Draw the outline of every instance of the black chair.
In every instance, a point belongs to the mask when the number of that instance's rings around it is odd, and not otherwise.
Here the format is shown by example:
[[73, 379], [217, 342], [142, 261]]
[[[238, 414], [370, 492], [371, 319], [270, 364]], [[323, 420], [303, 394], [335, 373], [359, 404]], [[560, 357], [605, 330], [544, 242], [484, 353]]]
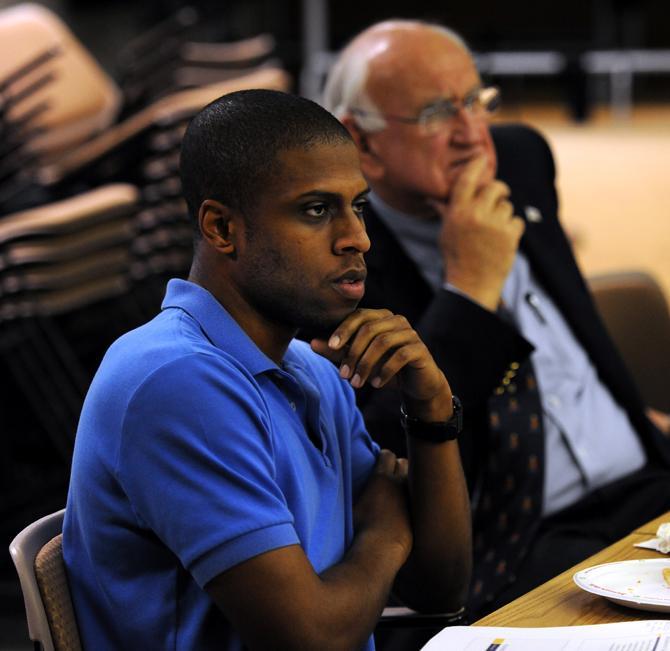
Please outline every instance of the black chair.
[[588, 282], [598, 309], [610, 334], [634, 378], [647, 405], [670, 414], [670, 314], [667, 301], [659, 284], [649, 273], [639, 271], [609, 273], [590, 277]]

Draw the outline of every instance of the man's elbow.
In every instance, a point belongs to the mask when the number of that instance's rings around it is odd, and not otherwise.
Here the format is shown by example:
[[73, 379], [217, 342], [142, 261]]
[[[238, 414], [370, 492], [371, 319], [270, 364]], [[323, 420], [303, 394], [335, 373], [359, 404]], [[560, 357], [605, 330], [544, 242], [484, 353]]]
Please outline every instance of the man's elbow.
[[[454, 613], [460, 611], [466, 604], [468, 599], [472, 567], [470, 559], [464, 561], [450, 571], [444, 572], [434, 572], [425, 574], [417, 573], [408, 568], [399, 575], [395, 592], [406, 606], [420, 613], [430, 614], [441, 613]], [[422, 576], [421, 580], [416, 578]]]
[[408, 607], [422, 614], [448, 614], [461, 612], [467, 603], [468, 589], [466, 588], [457, 592], [450, 590], [439, 592], [432, 592], [428, 593], [423, 591], [419, 594], [413, 595], [411, 599], [404, 601]]

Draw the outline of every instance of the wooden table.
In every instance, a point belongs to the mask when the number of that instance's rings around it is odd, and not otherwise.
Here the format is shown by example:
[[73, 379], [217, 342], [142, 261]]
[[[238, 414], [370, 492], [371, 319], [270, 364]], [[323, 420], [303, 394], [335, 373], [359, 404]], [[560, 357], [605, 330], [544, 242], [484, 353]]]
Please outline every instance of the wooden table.
[[647, 619], [670, 619], [670, 613], [665, 613], [644, 611], [617, 605], [603, 597], [586, 592], [577, 587], [572, 578], [575, 572], [597, 564], [634, 559], [663, 558], [664, 556], [655, 551], [633, 547], [634, 543], [642, 542], [655, 536], [658, 526], [664, 522], [670, 522], [670, 511], [662, 516], [642, 526], [626, 537], [545, 583], [474, 623], [475, 626], [511, 626], [530, 627], [567, 626], [629, 621]]

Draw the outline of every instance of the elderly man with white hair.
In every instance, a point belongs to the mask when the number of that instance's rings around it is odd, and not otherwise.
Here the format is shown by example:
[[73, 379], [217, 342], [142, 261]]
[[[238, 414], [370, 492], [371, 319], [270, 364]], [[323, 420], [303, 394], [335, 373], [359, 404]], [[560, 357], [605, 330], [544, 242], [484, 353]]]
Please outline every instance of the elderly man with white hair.
[[[483, 85], [468, 47], [460, 36], [442, 26], [404, 19], [375, 24], [354, 38], [342, 52], [327, 80], [323, 103], [347, 126], [359, 149], [362, 169], [372, 189], [366, 222], [372, 246], [366, 257], [368, 274], [365, 307], [385, 307], [406, 316], [421, 335], [464, 405], [465, 428], [460, 444], [473, 504], [475, 565], [470, 602], [473, 615], [483, 613], [523, 593], [617, 539], [670, 507], [670, 443], [651, 422], [630, 376], [602, 325], [558, 219], [554, 163], [549, 147], [537, 131], [518, 125], [490, 126], [490, 115], [499, 102], [499, 89]], [[368, 388], [358, 393], [368, 427], [381, 443], [401, 452], [402, 440], [396, 420], [401, 404], [396, 393]]]

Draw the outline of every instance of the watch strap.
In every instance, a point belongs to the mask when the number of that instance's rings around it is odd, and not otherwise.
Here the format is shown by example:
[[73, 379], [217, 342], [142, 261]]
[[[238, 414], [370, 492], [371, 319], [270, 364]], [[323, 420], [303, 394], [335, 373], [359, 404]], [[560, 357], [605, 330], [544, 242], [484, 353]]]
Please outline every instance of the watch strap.
[[462, 406], [460, 401], [457, 396], [452, 395], [452, 402], [453, 412], [451, 417], [448, 421], [438, 422], [428, 422], [408, 415], [402, 403], [400, 409], [401, 425], [406, 435], [435, 443], [440, 443], [458, 438], [463, 426]]

